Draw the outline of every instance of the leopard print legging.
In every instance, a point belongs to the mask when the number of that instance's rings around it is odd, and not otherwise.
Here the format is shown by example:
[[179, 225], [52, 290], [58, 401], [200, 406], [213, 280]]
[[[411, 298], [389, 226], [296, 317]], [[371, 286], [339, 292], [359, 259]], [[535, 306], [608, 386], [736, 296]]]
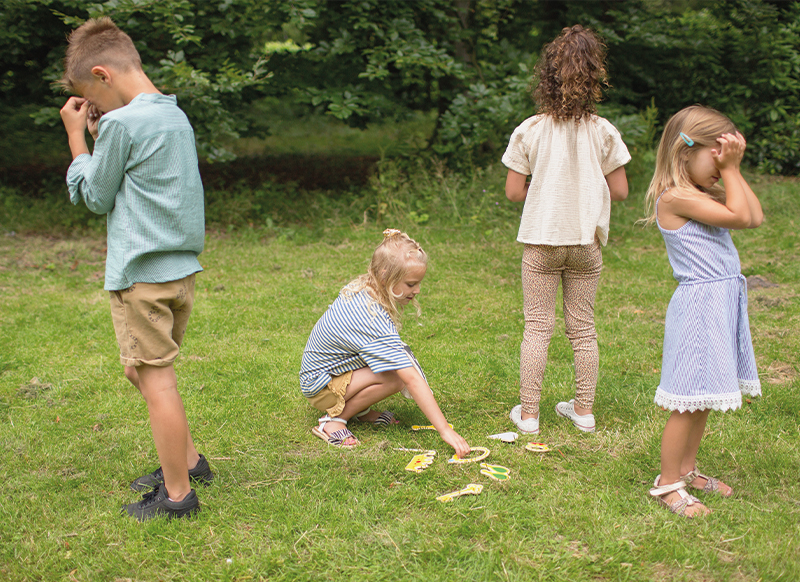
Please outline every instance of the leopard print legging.
[[524, 412], [538, 416], [542, 381], [546, 365], [548, 348], [555, 324], [555, 305], [559, 280], [562, 284], [566, 335], [573, 347], [576, 383], [576, 404], [584, 408], [592, 409], [598, 375], [599, 359], [596, 333], [594, 323], [594, 304], [598, 282], [602, 268], [602, 254], [599, 242], [588, 245], [563, 246], [525, 245], [522, 262], [522, 274], [525, 326], [521, 349], [520, 400]]

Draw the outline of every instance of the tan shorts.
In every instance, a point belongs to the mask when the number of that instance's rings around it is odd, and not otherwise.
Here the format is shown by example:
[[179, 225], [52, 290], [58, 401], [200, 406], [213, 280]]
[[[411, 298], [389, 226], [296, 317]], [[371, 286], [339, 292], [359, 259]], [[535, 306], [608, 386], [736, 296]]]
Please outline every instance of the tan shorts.
[[168, 366], [177, 358], [180, 346], [186, 330], [194, 299], [195, 275], [193, 274], [180, 280], [162, 283], [136, 283], [129, 288], [121, 291], [110, 291], [110, 299], [112, 319], [120, 351], [120, 360], [123, 365], [128, 366], [150, 365], [155, 366]]
[[345, 396], [347, 388], [351, 381], [353, 372], [350, 371], [335, 377], [318, 393], [307, 400], [318, 410], [325, 411], [332, 417], [336, 417], [341, 413], [345, 406]]

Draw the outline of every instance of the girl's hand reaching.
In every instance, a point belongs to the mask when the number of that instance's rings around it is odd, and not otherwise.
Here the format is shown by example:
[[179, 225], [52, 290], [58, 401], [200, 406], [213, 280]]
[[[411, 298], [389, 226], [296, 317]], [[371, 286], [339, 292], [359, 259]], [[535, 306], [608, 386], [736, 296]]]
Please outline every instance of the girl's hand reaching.
[[739, 169], [738, 168], [743, 157], [746, 146], [745, 138], [737, 131], [735, 135], [730, 133], [724, 134], [717, 139], [721, 147], [717, 148], [712, 148], [711, 152], [712, 158], [716, 167], [721, 170], [729, 168]]
[[464, 458], [469, 454], [471, 449], [466, 440], [453, 430], [448, 428], [448, 430], [442, 432], [441, 435], [442, 439], [448, 444], [454, 448], [456, 455], [460, 458]]

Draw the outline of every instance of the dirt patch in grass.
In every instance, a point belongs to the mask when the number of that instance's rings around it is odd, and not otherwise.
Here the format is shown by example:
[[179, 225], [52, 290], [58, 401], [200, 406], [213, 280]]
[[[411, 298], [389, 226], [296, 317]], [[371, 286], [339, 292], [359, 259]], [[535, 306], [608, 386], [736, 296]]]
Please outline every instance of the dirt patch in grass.
[[42, 383], [37, 377], [33, 377], [28, 383], [21, 386], [17, 391], [17, 396], [24, 399], [29, 400], [40, 398], [53, 388], [53, 384], [49, 383]]
[[765, 372], [767, 376], [767, 382], [774, 385], [787, 383], [792, 381], [798, 377], [798, 372], [795, 366], [791, 364], [779, 361], [774, 361], [766, 368]]
[[693, 582], [715, 582], [716, 578], [704, 572], [697, 572], [678, 566], [668, 566], [664, 564], [653, 564], [651, 579], [655, 582], [662, 582], [685, 581], [690, 580]]
[[770, 281], [763, 277], [759, 275], [753, 275], [746, 278], [747, 282], [747, 286], [749, 290], [761, 288], [769, 288], [778, 287], [778, 284]]

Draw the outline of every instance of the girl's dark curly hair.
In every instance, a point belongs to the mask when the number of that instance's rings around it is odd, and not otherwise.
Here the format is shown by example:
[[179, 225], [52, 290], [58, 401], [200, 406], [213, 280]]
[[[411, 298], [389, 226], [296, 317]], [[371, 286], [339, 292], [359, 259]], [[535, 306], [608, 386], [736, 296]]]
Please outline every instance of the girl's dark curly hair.
[[609, 86], [605, 64], [606, 46], [594, 32], [579, 25], [564, 28], [559, 36], [544, 47], [532, 83], [536, 85], [532, 95], [539, 113], [551, 115], [556, 119], [565, 120], [573, 119], [577, 121], [596, 112], [596, 104], [602, 99], [602, 88]]

